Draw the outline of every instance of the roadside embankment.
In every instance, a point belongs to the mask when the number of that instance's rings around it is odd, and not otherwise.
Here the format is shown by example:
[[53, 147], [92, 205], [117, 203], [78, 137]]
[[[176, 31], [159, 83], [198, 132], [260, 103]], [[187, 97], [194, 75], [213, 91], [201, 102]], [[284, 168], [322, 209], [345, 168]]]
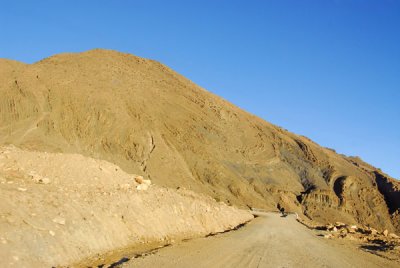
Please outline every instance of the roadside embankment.
[[24, 151], [12, 146], [0, 147], [0, 233], [0, 267], [39, 267], [66, 266], [79, 263], [83, 260], [97, 261], [97, 257], [124, 248], [140, 251], [151, 247], [170, 244], [177, 240], [198, 237], [231, 229], [252, 219], [251, 213], [217, 202], [212, 198], [183, 189], [174, 190], [153, 185], [142, 187], [141, 180], [137, 176], [125, 173], [119, 167], [107, 162], [90, 158], [75, 154], [55, 154]]

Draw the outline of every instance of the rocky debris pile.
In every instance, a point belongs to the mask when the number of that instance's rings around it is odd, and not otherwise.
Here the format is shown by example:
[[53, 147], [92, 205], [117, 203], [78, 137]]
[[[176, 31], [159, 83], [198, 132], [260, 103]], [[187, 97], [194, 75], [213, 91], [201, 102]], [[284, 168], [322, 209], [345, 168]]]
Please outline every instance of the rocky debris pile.
[[327, 239], [346, 239], [357, 243], [361, 249], [392, 260], [400, 261], [400, 236], [394, 233], [389, 232], [387, 229], [383, 230], [378, 230], [369, 226], [351, 224], [347, 224], [342, 222], [338, 222], [326, 224], [318, 224], [305, 218], [298, 218], [296, 220], [310, 229], [318, 231], [318, 235]]
[[379, 231], [373, 228], [366, 226], [350, 225], [340, 222], [335, 222], [337, 223], [318, 226], [313, 227], [318, 230], [328, 231], [329, 233], [325, 236], [331, 238], [335, 237], [340, 238], [345, 238], [351, 236], [355, 238], [359, 238], [364, 241], [370, 241], [378, 239], [385, 241], [396, 242], [400, 242], [400, 237], [394, 233], [391, 233], [387, 230]]
[[25, 151], [12, 146], [0, 147], [0, 239], [0, 267], [87, 267], [88, 262], [97, 267], [97, 261], [104, 263], [109, 260], [114, 261], [122, 256], [106, 257], [106, 261], [102, 259], [109, 252], [118, 253], [120, 249], [129, 248], [133, 253], [145, 251], [184, 239], [198, 237], [229, 230], [252, 219], [251, 213], [217, 202], [210, 197], [198, 194], [182, 188], [178, 190], [153, 185], [151, 181], [140, 176], [127, 173], [117, 166], [108, 162], [73, 154], [34, 152]]
[[143, 176], [137, 175], [133, 175], [133, 180], [129, 183], [118, 185], [118, 190], [130, 191], [131, 189], [135, 189], [138, 191], [144, 191], [148, 190], [152, 183], [150, 179], [144, 179]]
[[147, 180], [142, 177], [144, 176], [135, 176], [134, 179], [135, 181], [138, 185], [136, 187], [137, 190], [142, 191], [148, 190], [148, 189], [152, 183], [151, 180]]
[[328, 239], [347, 239], [359, 244], [361, 249], [392, 260], [400, 261], [400, 236], [387, 230], [380, 231], [372, 227], [366, 226], [347, 224], [341, 222], [337, 222], [333, 224], [318, 225], [314, 225], [304, 221], [297, 220], [308, 227], [319, 231], [323, 231], [324, 233], [318, 235]]

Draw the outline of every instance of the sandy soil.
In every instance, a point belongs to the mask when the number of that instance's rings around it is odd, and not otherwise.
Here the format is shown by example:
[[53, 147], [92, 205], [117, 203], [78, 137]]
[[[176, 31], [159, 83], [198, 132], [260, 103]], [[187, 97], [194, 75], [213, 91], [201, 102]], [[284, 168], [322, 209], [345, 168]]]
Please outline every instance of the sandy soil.
[[296, 221], [294, 215], [283, 218], [278, 214], [270, 213], [264, 213], [247, 225], [239, 230], [211, 237], [193, 240], [162, 249], [153, 254], [132, 260], [124, 264], [123, 267], [223, 267], [399, 267], [400, 263], [388, 260], [360, 250], [353, 242], [342, 240], [329, 240], [317, 235], [317, 233], [308, 229]]

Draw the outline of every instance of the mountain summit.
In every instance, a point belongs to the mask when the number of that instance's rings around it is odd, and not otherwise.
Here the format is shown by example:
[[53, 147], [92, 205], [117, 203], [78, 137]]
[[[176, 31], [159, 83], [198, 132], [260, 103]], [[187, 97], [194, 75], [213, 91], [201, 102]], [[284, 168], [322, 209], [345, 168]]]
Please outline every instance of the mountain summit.
[[129, 172], [143, 174], [159, 185], [184, 188], [209, 195], [220, 201], [242, 207], [252, 207], [272, 210], [278, 207], [304, 215], [320, 223], [338, 221], [367, 224], [376, 228], [400, 232], [400, 183], [357, 158], [341, 155], [330, 149], [324, 148], [305, 137], [288, 132], [240, 109], [215, 95], [208, 92], [169, 68], [155, 61], [113, 51], [96, 49], [82, 53], [56, 55], [30, 65], [8, 60], [0, 60], [0, 144], [13, 144], [24, 149], [53, 152], [77, 153], [113, 162]]

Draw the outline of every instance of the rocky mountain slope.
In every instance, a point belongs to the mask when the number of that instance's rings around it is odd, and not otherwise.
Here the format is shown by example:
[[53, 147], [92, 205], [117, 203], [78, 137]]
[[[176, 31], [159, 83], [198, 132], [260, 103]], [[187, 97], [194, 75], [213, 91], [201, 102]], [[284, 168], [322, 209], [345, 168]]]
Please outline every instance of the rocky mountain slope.
[[108, 50], [93, 50], [77, 54], [60, 54], [30, 65], [8, 60], [0, 60], [0, 144], [13, 144], [24, 149], [55, 152], [77, 153], [114, 162], [128, 172], [144, 174], [160, 185], [172, 187], [183, 187], [212, 196], [217, 200], [241, 206], [275, 209], [279, 206], [302, 214], [321, 223], [337, 221], [368, 224], [376, 228], [399, 232], [400, 183], [357, 158], [352, 158], [337, 154], [333, 150], [322, 147], [305, 137], [296, 135], [245, 112], [226, 101], [210, 93], [158, 62]]

